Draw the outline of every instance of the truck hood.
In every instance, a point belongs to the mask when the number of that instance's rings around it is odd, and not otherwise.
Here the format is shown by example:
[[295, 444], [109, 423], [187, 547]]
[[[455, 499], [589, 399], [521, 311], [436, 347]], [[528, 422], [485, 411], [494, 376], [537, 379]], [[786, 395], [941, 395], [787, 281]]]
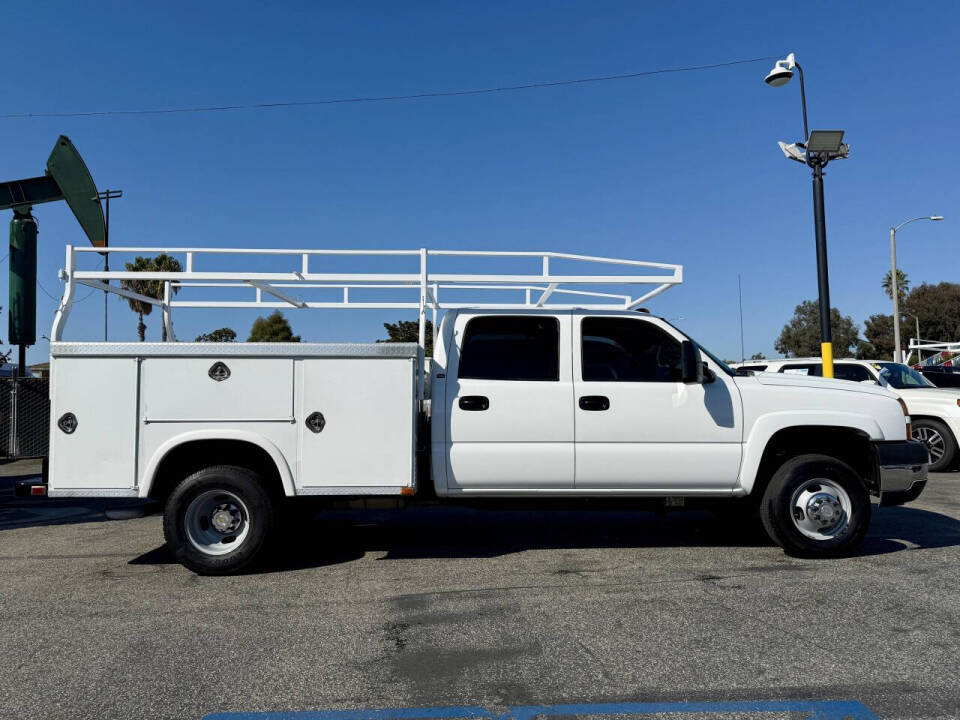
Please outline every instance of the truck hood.
[[759, 373], [753, 377], [762, 385], [804, 387], [819, 388], [884, 396], [895, 399], [899, 396], [873, 383], [859, 383], [850, 381], [788, 373]]

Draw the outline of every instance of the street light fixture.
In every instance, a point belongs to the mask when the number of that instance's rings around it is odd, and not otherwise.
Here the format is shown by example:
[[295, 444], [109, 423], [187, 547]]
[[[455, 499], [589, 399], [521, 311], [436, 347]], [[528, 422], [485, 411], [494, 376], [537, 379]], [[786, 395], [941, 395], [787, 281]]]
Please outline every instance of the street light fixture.
[[891, 259], [891, 291], [893, 302], [894, 332], [895, 349], [894, 356], [894, 362], [903, 362], [901, 347], [899, 320], [900, 313], [899, 306], [896, 259], [896, 232], [905, 225], [921, 220], [942, 221], [944, 216], [936, 215], [922, 216], [907, 220], [890, 229]]
[[813, 196], [818, 276], [818, 295], [821, 335], [822, 373], [824, 377], [834, 378], [830, 302], [823, 191], [823, 169], [830, 160], [849, 157], [849, 146], [842, 142], [844, 131], [840, 130], [815, 131], [811, 133], [808, 128], [803, 70], [791, 52], [785, 59], [779, 60], [765, 78], [765, 82], [772, 87], [782, 87], [792, 79], [794, 69], [799, 73], [804, 129], [804, 141], [788, 144], [782, 142], [778, 143], [787, 158], [807, 164], [813, 170]]
[[774, 67], [766, 76], [765, 82], [772, 87], [781, 87], [787, 84], [793, 78], [793, 70], [795, 67], [800, 77], [802, 106], [804, 126], [804, 142], [809, 138], [805, 97], [805, 92], [803, 72], [801, 66], [796, 61], [794, 53], [791, 53], [782, 60], [777, 61]]

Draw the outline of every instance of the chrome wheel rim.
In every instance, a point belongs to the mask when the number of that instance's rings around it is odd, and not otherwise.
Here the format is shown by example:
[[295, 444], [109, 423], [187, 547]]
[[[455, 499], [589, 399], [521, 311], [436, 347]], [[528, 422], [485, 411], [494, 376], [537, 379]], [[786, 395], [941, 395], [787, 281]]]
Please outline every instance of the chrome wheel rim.
[[920, 441], [927, 447], [931, 460], [931, 464], [935, 464], [943, 458], [945, 451], [945, 443], [942, 434], [935, 429], [927, 426], [915, 427], [911, 430], [913, 439]]
[[852, 517], [852, 504], [846, 491], [834, 481], [822, 478], [806, 480], [793, 494], [790, 509], [792, 519], [796, 529], [808, 538], [821, 541], [834, 539], [842, 534], [848, 526]]
[[221, 490], [209, 490], [200, 494], [189, 503], [185, 515], [185, 530], [191, 545], [204, 554], [214, 556], [224, 555], [240, 547], [250, 532], [250, 516], [244, 501], [233, 492]]

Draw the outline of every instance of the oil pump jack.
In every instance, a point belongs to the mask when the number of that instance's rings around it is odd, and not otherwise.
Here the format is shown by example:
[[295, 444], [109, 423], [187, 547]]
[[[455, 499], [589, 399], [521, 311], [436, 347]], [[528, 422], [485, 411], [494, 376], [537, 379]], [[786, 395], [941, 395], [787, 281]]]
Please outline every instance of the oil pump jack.
[[0, 182], [0, 209], [13, 209], [13, 217], [10, 223], [10, 252], [8, 324], [8, 343], [18, 346], [18, 375], [25, 375], [25, 348], [36, 343], [37, 240], [39, 227], [31, 211], [34, 205], [63, 200], [67, 203], [94, 247], [104, 247], [107, 243], [107, 232], [99, 193], [83, 160], [68, 137], [60, 135], [47, 161], [46, 173], [42, 176], [4, 182]]

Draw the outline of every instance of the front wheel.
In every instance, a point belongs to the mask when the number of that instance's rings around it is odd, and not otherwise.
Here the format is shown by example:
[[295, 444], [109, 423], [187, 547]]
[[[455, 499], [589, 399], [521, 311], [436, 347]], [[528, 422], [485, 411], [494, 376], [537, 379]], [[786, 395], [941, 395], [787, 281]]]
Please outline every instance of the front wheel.
[[919, 419], [912, 423], [912, 438], [924, 443], [930, 455], [929, 472], [943, 472], [949, 470], [952, 465], [957, 449], [956, 443], [952, 434], [945, 424], [937, 420], [931, 419]]
[[168, 546], [178, 561], [198, 574], [223, 575], [237, 572], [249, 566], [259, 556], [272, 532], [274, 523], [273, 503], [257, 474], [243, 468], [230, 466], [216, 466], [200, 470], [182, 481], [169, 497], [164, 514], [164, 534]]
[[801, 455], [788, 460], [777, 470], [766, 489], [761, 504], [761, 518], [768, 534], [787, 554], [804, 557], [834, 557], [850, 554], [860, 543], [868, 530], [871, 512], [869, 495], [862, 481], [849, 466], [832, 457], [819, 455]]

